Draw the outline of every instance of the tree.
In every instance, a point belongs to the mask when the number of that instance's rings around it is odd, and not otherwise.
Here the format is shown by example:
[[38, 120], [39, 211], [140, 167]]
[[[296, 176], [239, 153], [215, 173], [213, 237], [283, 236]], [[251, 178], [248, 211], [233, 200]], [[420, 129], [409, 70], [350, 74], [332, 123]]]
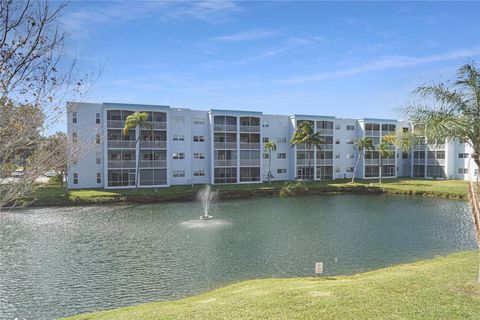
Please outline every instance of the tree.
[[367, 137], [363, 137], [365, 138], [357, 138], [354, 143], [353, 148], [359, 152], [358, 157], [355, 166], [352, 179], [352, 184], [354, 181], [355, 177], [360, 159], [362, 156], [364, 159], [365, 155], [364, 152], [367, 150], [373, 150], [374, 148], [372, 139]]
[[[84, 91], [87, 75], [79, 77], [76, 73], [76, 59], [71, 59], [64, 53], [65, 35], [61, 30], [59, 18], [67, 4], [55, 2], [52, 6], [48, 1], [36, 0], [27, 1], [13, 0], [0, 1], [0, 173], [7, 174], [10, 169], [5, 165], [11, 157], [24, 151], [36, 147], [41, 141], [43, 132], [48, 132], [63, 114], [66, 99], [73, 99]], [[0, 208], [7, 206], [16, 206], [19, 199], [26, 193], [31, 193], [36, 187], [35, 179], [41, 174], [46, 164], [52, 158], [38, 155], [27, 162], [27, 168], [22, 176], [9, 183], [0, 183]]]
[[[129, 131], [138, 129], [140, 130], [145, 129], [154, 130], [151, 124], [148, 120], [148, 113], [144, 112], [136, 112], [126, 117], [125, 124], [123, 130], [123, 135], [128, 135]], [[138, 188], [139, 180], [139, 159], [137, 159], [136, 164], [135, 188]], [[140, 133], [139, 133], [136, 140], [135, 144], [137, 149], [139, 149]]]
[[462, 66], [458, 70], [457, 78], [451, 85], [451, 81], [435, 83], [418, 87], [415, 92], [419, 97], [427, 101], [411, 104], [404, 108], [404, 112], [415, 126], [415, 130], [422, 135], [426, 137], [427, 141], [432, 141], [448, 139], [457, 139], [465, 141], [473, 148], [472, 158], [480, 169], [480, 72], [473, 61]]
[[382, 183], [382, 171], [383, 159], [391, 157], [394, 153], [394, 152], [391, 148], [392, 144], [389, 143], [385, 141], [383, 141], [379, 144], [378, 144], [376, 148], [379, 153], [379, 183]]
[[312, 147], [316, 146], [316, 147], [320, 149], [322, 145], [326, 143], [324, 139], [321, 137], [319, 132], [314, 132], [313, 125], [309, 121], [305, 121], [300, 123], [295, 130], [292, 136], [291, 140], [291, 144], [298, 146], [303, 144], [307, 147], [308, 167], [309, 171], [311, 167], [311, 153]]
[[264, 148], [265, 152], [268, 152], [269, 156], [268, 163], [268, 183], [271, 184], [272, 173], [271, 172], [271, 162], [272, 152], [275, 151], [276, 151], [277, 146], [275, 142], [273, 141], [267, 141], [269, 142], [265, 143]]
[[49, 154], [52, 161], [46, 165], [46, 170], [54, 170], [60, 173], [60, 180], [61, 186], [63, 189], [63, 184], [68, 166], [69, 166], [70, 157], [68, 152], [67, 135], [62, 132], [56, 132], [55, 134], [48, 137], [44, 139], [39, 148], [41, 152]]

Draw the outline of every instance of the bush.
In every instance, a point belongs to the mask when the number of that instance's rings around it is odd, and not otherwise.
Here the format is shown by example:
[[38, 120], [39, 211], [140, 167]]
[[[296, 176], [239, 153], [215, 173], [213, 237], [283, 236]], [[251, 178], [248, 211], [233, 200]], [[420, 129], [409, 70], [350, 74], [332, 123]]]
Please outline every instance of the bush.
[[56, 174], [58, 175], [49, 178], [49, 183], [54, 184], [61, 184], [63, 179], [63, 175], [61, 174]]
[[303, 193], [308, 189], [303, 181], [298, 181], [300, 182], [289, 182], [284, 184], [279, 193], [280, 197], [286, 197], [298, 195]]

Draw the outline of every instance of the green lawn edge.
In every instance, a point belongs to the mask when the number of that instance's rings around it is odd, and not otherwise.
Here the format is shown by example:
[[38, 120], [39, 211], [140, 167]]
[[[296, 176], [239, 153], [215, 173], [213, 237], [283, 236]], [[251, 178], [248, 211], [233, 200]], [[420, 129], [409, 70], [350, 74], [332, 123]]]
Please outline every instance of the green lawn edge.
[[478, 252], [470, 251], [456, 253], [427, 260], [393, 266], [350, 276], [343, 276], [312, 278], [281, 278], [248, 280], [180, 300], [165, 302], [155, 302], [135, 306], [78, 315], [66, 319], [72, 320], [101, 319], [115, 319], [119, 320], [134, 319], [480, 319], [480, 286], [477, 282], [479, 256]]
[[[22, 202], [30, 206], [54, 206], [100, 204], [138, 202], [136, 203], [149, 202], [192, 201], [196, 200], [197, 192], [205, 186], [201, 185], [186, 185], [161, 188], [119, 189], [112, 190], [100, 189], [75, 189], [67, 190], [55, 184], [50, 184], [38, 187], [34, 193], [23, 197]], [[353, 183], [346, 179], [331, 181], [320, 181], [306, 182], [307, 189], [299, 195], [318, 194], [351, 193], [385, 193], [419, 195], [464, 200], [468, 198], [468, 182], [457, 180], [436, 180], [404, 178], [400, 179], [386, 179], [381, 185], [371, 180], [357, 180]], [[272, 196], [278, 196], [280, 189], [288, 182], [282, 181], [277, 181], [272, 183], [212, 185], [212, 190], [218, 191], [220, 200]]]

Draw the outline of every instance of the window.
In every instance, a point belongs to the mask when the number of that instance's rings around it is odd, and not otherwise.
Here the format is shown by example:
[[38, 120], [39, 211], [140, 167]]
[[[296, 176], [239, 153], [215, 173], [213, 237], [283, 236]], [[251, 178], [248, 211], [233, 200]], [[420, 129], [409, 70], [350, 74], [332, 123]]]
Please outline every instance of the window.
[[335, 130], [340, 130], [341, 128], [340, 124], [335, 124]]
[[193, 120], [193, 124], [199, 125], [204, 124], [205, 124], [205, 119], [201, 118], [194, 118]]
[[458, 173], [461, 174], [468, 174], [468, 168], [458, 168]]
[[100, 144], [100, 135], [98, 132], [96, 135], [96, 144]]
[[203, 142], [205, 141], [205, 137], [203, 136], [194, 136], [193, 139], [194, 142]]
[[73, 132], [72, 135], [72, 139], [73, 143], [77, 143], [78, 137], [77, 133], [75, 132]]
[[269, 137], [263, 137], [262, 141], [264, 142], [262, 143], [266, 143], [269, 142]]
[[78, 184], [78, 173], [74, 173], [73, 176], [73, 184]]
[[354, 158], [354, 154], [348, 153], [347, 155], [346, 153], [346, 158], [349, 159], [353, 159]]
[[96, 152], [96, 164], [101, 164], [101, 157], [100, 152]]
[[194, 159], [205, 159], [204, 153], [194, 153]]
[[264, 121], [262, 124], [262, 127], [267, 128], [269, 127], [269, 122], [268, 121]]
[[185, 138], [184, 135], [173, 135], [173, 141], [184, 141]]
[[173, 172], [173, 176], [174, 178], [177, 177], [185, 177], [185, 171], [183, 170], [174, 170]]
[[338, 139], [336, 139], [335, 142], [335, 144], [340, 144], [340, 140]]
[[286, 143], [286, 138], [284, 137], [278, 137], [277, 139], [277, 143]]
[[277, 174], [286, 174], [287, 170], [286, 168], [280, 168], [282, 169], [277, 169]]
[[101, 182], [101, 173], [99, 172], [97, 172], [96, 176], [97, 184], [100, 184]]
[[407, 127], [403, 127], [402, 129], [403, 133], [408, 133], [409, 132], [409, 128]]
[[402, 152], [402, 159], [408, 159], [408, 152]]
[[340, 168], [339, 167], [335, 167], [335, 172], [338, 173], [340, 172]]
[[96, 113], [96, 124], [100, 124], [100, 113]]
[[338, 154], [335, 154], [335, 158], [338, 159], [340, 159], [340, 154], [336, 153]]
[[348, 125], [347, 124], [346, 129], [350, 131], [354, 131], [355, 130], [355, 126], [353, 125]]
[[458, 156], [459, 158], [463, 158], [468, 159], [469, 157], [469, 153], [459, 153]]
[[346, 167], [346, 172], [349, 173], [353, 173], [354, 171], [354, 167], [348, 167], [347, 169]]
[[269, 159], [269, 153], [264, 153], [263, 155], [263, 159]]
[[173, 155], [173, 159], [178, 160], [184, 159], [185, 155], [184, 153], [180, 153], [174, 152]]
[[277, 156], [278, 159], [286, 159], [286, 153], [278, 153]]
[[352, 140], [347, 140], [346, 143], [349, 144], [354, 144], [354, 141]]
[[75, 123], [76, 125], [77, 121], [77, 112], [72, 112], [72, 123]]
[[205, 171], [202, 169], [198, 170], [194, 170], [193, 175], [196, 176], [205, 176]]

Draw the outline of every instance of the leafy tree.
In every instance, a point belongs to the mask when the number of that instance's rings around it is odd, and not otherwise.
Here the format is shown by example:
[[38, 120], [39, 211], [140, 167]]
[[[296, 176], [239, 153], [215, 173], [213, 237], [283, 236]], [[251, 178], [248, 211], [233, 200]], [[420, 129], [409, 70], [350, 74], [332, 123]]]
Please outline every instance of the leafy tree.
[[365, 138], [359, 138], [355, 139], [354, 146], [353, 144], [354, 149], [358, 151], [359, 154], [356, 162], [352, 179], [352, 184], [354, 181], [355, 177], [360, 159], [361, 157], [365, 158], [365, 156], [364, 152], [369, 150], [373, 150], [374, 148], [372, 139], [367, 137], [363, 137]]
[[[144, 112], [136, 112], [126, 117], [125, 124], [123, 130], [123, 135], [128, 135], [130, 130], [135, 130], [139, 127], [139, 130], [145, 129], [154, 130], [151, 124], [148, 120], [148, 113]], [[138, 188], [139, 180], [139, 165], [140, 161], [137, 158], [136, 165], [135, 188]], [[139, 148], [140, 134], [138, 134], [135, 145], [137, 149]]]
[[382, 170], [383, 160], [384, 158], [388, 158], [395, 154], [393, 150], [391, 150], [391, 147], [393, 145], [385, 141], [382, 141], [381, 143], [376, 146], [376, 149], [379, 153], [379, 183], [382, 183]]
[[315, 146], [320, 149], [322, 145], [326, 143], [324, 139], [321, 137], [319, 132], [314, 132], [313, 124], [308, 121], [305, 121], [300, 123], [295, 130], [292, 136], [291, 140], [291, 144], [296, 146], [301, 145], [305, 145], [307, 149], [308, 165], [308, 171], [311, 167], [311, 152], [313, 147]]
[[435, 83], [418, 87], [415, 92], [424, 101], [411, 104], [405, 107], [404, 111], [415, 126], [415, 130], [422, 135], [429, 141], [449, 139], [456, 139], [463, 140], [473, 148], [472, 158], [480, 169], [480, 72], [474, 62], [463, 65], [459, 68], [457, 78], [452, 84], [451, 81], [444, 83]]
[[277, 146], [275, 142], [273, 141], [268, 141], [264, 146], [264, 150], [269, 153], [268, 168], [268, 182], [270, 185], [272, 176], [271, 169], [271, 162], [272, 152], [276, 151]]

